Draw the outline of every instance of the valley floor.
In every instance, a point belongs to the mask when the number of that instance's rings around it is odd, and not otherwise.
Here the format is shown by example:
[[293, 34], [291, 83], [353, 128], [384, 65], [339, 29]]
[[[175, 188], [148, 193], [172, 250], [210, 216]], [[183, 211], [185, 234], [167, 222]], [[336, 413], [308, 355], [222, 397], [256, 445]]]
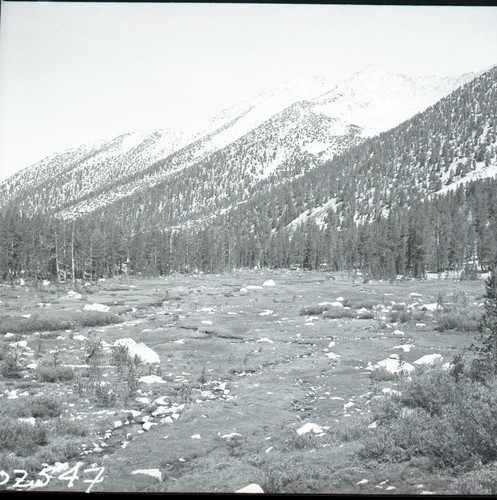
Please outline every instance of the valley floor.
[[[446, 363], [475, 340], [475, 331], [436, 331], [435, 310], [439, 298], [464, 297], [469, 309], [482, 311], [484, 282], [446, 280], [363, 283], [358, 277], [320, 272], [253, 270], [214, 275], [176, 275], [152, 279], [129, 278], [108, 280], [75, 290], [70, 286], [0, 287], [1, 343], [4, 360], [9, 350], [17, 349], [20, 377], [0, 376], [0, 418], [36, 418], [25, 426], [47, 427], [48, 437], [41, 445], [14, 452], [0, 448], [0, 467], [10, 478], [1, 488], [13, 488], [16, 468], [28, 471], [16, 488], [36, 487], [49, 490], [208, 492], [233, 492], [255, 482], [266, 492], [309, 493], [447, 493], [455, 477], [421, 469], [410, 463], [393, 464], [357, 459], [362, 431], [372, 422], [368, 412], [371, 400], [396, 388], [396, 380], [372, 380], [370, 366], [396, 353], [409, 364], [427, 354], [440, 354]], [[91, 393], [87, 387], [98, 369], [101, 386], [110, 390], [125, 382], [112, 346], [122, 338], [131, 338], [157, 352], [161, 363], [140, 363], [136, 368], [138, 391], [131, 400], [106, 398], [105, 391]], [[81, 326], [77, 316], [85, 313], [82, 307], [96, 303], [111, 309], [96, 315], [95, 326]], [[59, 407], [59, 416], [36, 415], [30, 405], [39, 398], [49, 398]], [[65, 328], [55, 331], [36, 330], [36, 321], [46, 316], [69, 318]], [[338, 300], [334, 314], [300, 314], [302, 308]], [[411, 305], [417, 320], [392, 322], [391, 313]], [[52, 381], [39, 370], [66, 367], [72, 375]], [[87, 355], [100, 338], [101, 352], [97, 363]], [[104, 314], [119, 318], [112, 324], [97, 324]], [[52, 476], [44, 488], [42, 471]]]

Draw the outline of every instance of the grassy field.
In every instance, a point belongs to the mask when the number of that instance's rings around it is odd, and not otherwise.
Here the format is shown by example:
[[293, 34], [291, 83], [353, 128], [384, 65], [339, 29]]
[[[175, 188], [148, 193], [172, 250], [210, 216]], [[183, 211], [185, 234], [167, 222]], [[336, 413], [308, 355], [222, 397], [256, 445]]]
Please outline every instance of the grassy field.
[[[398, 459], [395, 450], [377, 449], [375, 423], [407, 402], [391, 400], [399, 388], [404, 391], [405, 377], [395, 377], [370, 368], [393, 354], [423, 372], [414, 362], [425, 355], [440, 354], [445, 364], [475, 341], [477, 324], [483, 309], [484, 282], [444, 280], [363, 283], [359, 277], [312, 272], [255, 270], [208, 276], [178, 275], [155, 279], [123, 278], [76, 286], [0, 286], [0, 468], [11, 478], [1, 489], [13, 487], [16, 468], [28, 471], [17, 487], [41, 486], [47, 473], [52, 476], [44, 489], [108, 491], [232, 492], [256, 482], [266, 492], [309, 493], [451, 493], [496, 481], [484, 462], [463, 468], [439, 466], [420, 452]], [[156, 352], [160, 362], [133, 360], [114, 342], [128, 337]], [[95, 303], [108, 307], [108, 312], [83, 309]], [[315, 424], [307, 434], [300, 429], [306, 424]], [[262, 286], [271, 279], [275, 286]]]

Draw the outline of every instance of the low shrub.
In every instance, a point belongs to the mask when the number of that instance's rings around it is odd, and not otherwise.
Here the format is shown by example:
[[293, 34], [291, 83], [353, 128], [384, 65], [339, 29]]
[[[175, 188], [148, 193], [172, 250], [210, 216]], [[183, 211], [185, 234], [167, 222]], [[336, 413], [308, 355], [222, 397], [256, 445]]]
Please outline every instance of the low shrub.
[[306, 450], [319, 447], [321, 445], [320, 441], [320, 437], [316, 437], [313, 433], [309, 433], [300, 435], [295, 432], [291, 434], [290, 438], [286, 440], [283, 445], [283, 451], [291, 452], [295, 451]]
[[41, 366], [36, 369], [36, 374], [39, 380], [43, 382], [47, 382], [68, 381], [74, 378], [74, 370], [68, 367], [56, 366]]
[[350, 307], [356, 309], [363, 309], [361, 308], [370, 309], [382, 303], [382, 301], [377, 299], [363, 298], [348, 298], [342, 303], [346, 307]]
[[340, 308], [330, 308], [321, 315], [325, 318], [331, 319], [352, 318], [357, 318], [357, 311], [352, 309]]
[[129, 305], [122, 305], [114, 308], [114, 311], [118, 314], [120, 315], [128, 313], [133, 311], [133, 306]]
[[42, 424], [31, 425], [30, 423], [18, 421], [12, 421], [12, 419], [4, 417], [0, 419], [0, 451], [12, 452], [21, 456], [27, 456], [33, 454], [38, 447], [47, 444], [48, 440], [48, 434], [47, 427]]
[[380, 367], [371, 372], [370, 376], [370, 380], [373, 381], [377, 382], [382, 381], [397, 381], [399, 378], [399, 374], [390, 372], [383, 367]]
[[456, 330], [461, 331], [474, 332], [478, 331], [479, 322], [481, 318], [482, 314], [480, 311], [471, 309], [464, 309], [460, 310], [454, 309], [449, 310], [443, 309], [445, 310], [439, 311], [434, 315], [437, 322], [436, 330], [439, 331]]
[[88, 435], [88, 429], [81, 422], [77, 423], [73, 422], [69, 422], [66, 420], [58, 420], [55, 426], [54, 431], [57, 436], [74, 436], [83, 437]]
[[423, 320], [425, 315], [425, 311], [421, 311], [413, 308], [407, 308], [406, 306], [397, 304], [393, 306], [391, 313], [389, 313], [388, 318], [389, 322], [394, 323], [414, 323]]
[[299, 315], [304, 315], [308, 316], [315, 315], [320, 315], [324, 312], [328, 310], [329, 306], [325, 305], [317, 305], [315, 306], [307, 306], [301, 309], [299, 313]]
[[62, 413], [62, 407], [60, 403], [56, 400], [50, 397], [46, 396], [40, 396], [42, 397], [35, 398], [29, 401], [28, 406], [29, 411], [32, 417], [39, 418], [52, 418], [59, 417]]
[[431, 368], [412, 375], [412, 380], [403, 380], [397, 386], [401, 393], [371, 401], [371, 418], [379, 422], [375, 429], [366, 429], [360, 456], [364, 459], [372, 459], [382, 462], [399, 462], [415, 459], [422, 459], [426, 466], [432, 469], [452, 468], [469, 469], [476, 465], [489, 463], [497, 460], [497, 416], [495, 409], [497, 402], [497, 378], [493, 377], [484, 383], [471, 380], [468, 376], [454, 377], [451, 373]]
[[74, 327], [74, 320], [72, 314], [59, 313], [46, 313], [42, 315], [38, 314], [34, 314], [29, 318], [8, 317], [2, 320], [0, 324], [0, 334], [9, 332], [14, 333], [30, 333], [40, 331], [53, 331], [71, 329]]
[[19, 365], [15, 356], [9, 353], [5, 358], [0, 365], [0, 374], [5, 378], [13, 379], [17, 378], [21, 378], [21, 370]]
[[79, 323], [83, 326], [87, 326], [91, 327], [98, 326], [102, 326], [112, 324], [122, 323], [124, 319], [117, 315], [112, 313], [97, 311], [82, 311], [82, 312], [79, 318]]
[[374, 319], [375, 316], [373, 312], [371, 311], [363, 311], [359, 313], [357, 317], [359, 319]]
[[121, 370], [132, 361], [129, 351], [128, 347], [125, 345], [117, 345], [112, 347], [111, 361], [113, 365], [117, 367]]

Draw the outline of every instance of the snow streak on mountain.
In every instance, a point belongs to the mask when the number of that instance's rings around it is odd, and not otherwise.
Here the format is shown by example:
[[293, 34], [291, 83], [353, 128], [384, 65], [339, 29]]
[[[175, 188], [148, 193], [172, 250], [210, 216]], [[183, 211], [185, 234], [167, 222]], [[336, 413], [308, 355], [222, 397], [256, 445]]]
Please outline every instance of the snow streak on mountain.
[[[205, 124], [178, 130], [159, 130], [151, 132], [131, 132], [112, 139], [78, 147], [48, 157], [0, 184], [0, 208], [15, 200], [26, 212], [56, 212], [62, 218], [76, 218], [135, 195], [140, 198], [152, 188], [163, 190], [178, 200], [177, 212], [181, 217], [170, 216], [171, 222], [206, 216], [245, 200], [268, 183], [286, 182], [307, 172], [369, 136], [385, 131], [428, 107], [476, 75], [467, 74], [457, 78], [437, 77], [410, 78], [386, 73], [374, 68], [368, 68], [338, 85], [331, 85], [321, 78], [291, 82], [224, 111]], [[191, 191], [195, 185], [199, 192]]]

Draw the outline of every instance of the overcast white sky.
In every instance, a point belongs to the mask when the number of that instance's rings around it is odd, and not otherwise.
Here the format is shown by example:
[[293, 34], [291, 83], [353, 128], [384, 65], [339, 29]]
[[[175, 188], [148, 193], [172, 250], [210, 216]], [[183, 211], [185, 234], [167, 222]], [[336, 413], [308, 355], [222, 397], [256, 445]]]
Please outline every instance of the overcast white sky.
[[372, 63], [384, 70], [412, 75], [454, 75], [482, 69], [497, 63], [497, 7], [451, 7], [228, 4], [31, 3], [2, 1], [0, 35], [0, 180], [54, 152], [128, 131], [184, 126], [206, 119], [219, 110], [284, 82], [318, 73], [329, 75], [331, 80], [340, 80]]

